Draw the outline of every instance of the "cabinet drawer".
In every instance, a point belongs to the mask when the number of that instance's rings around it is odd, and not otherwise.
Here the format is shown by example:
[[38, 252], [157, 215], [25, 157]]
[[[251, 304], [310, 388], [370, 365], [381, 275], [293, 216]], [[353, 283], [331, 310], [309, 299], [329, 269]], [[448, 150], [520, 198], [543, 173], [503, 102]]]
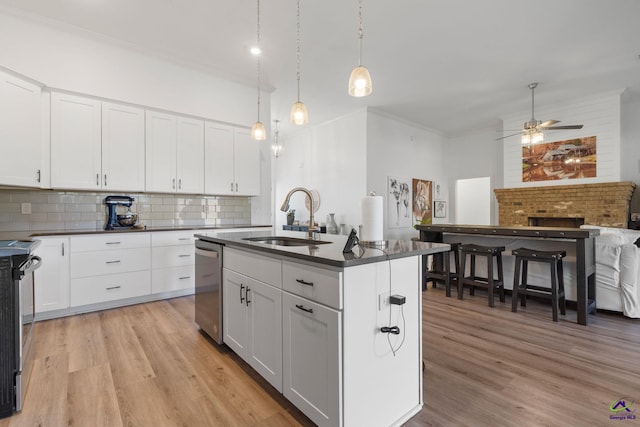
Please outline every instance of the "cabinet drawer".
[[195, 265], [188, 265], [186, 266], [173, 267], [165, 268], [153, 269], [151, 273], [152, 278], [151, 293], [157, 293], [195, 288]]
[[77, 278], [71, 280], [70, 302], [72, 307], [98, 303], [146, 295], [150, 294], [151, 288], [150, 273], [148, 270], [121, 274], [116, 274], [94, 277]]
[[75, 278], [128, 272], [146, 270], [150, 269], [150, 248], [140, 248], [130, 249], [72, 253], [71, 258], [71, 277]]
[[190, 245], [176, 246], [170, 246], [152, 247], [152, 260], [151, 262], [152, 268], [159, 268], [183, 266], [195, 264], [195, 244]]
[[279, 288], [282, 288], [282, 260], [271, 258], [243, 251], [239, 251], [232, 248], [225, 247], [223, 250], [223, 263], [224, 267], [240, 273]]
[[150, 238], [149, 233], [143, 232], [130, 234], [118, 233], [107, 233], [103, 235], [71, 236], [71, 252], [99, 251], [102, 250], [120, 249], [139, 248], [150, 247]]
[[335, 271], [324, 269], [302, 264], [298, 264], [287, 261], [283, 261], [283, 265], [282, 269], [283, 275], [283, 289], [294, 294], [302, 296], [316, 302], [338, 309], [343, 309], [342, 290], [342, 273]]
[[184, 230], [186, 231], [166, 232], [155, 232], [151, 233], [151, 242], [153, 247], [161, 246], [180, 245], [184, 245], [189, 244], [194, 245], [195, 240], [194, 234], [199, 232], [196, 230]]

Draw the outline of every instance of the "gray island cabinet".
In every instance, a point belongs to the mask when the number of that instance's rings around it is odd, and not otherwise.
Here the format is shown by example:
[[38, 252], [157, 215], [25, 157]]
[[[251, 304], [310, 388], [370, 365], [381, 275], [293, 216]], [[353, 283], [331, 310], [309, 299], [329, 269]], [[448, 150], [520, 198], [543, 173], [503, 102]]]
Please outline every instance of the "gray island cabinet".
[[[223, 245], [223, 341], [314, 422], [320, 426], [383, 426], [400, 425], [417, 413], [422, 406], [422, 351], [421, 268], [422, 256], [447, 250], [447, 244], [406, 241], [390, 241], [383, 247], [356, 247], [346, 255], [342, 253], [346, 236], [322, 235], [320, 242], [299, 246], [285, 246], [244, 239], [268, 236], [268, 232], [222, 233], [215, 236], [195, 235], [200, 239]], [[282, 232], [278, 235], [304, 237], [303, 233]]]

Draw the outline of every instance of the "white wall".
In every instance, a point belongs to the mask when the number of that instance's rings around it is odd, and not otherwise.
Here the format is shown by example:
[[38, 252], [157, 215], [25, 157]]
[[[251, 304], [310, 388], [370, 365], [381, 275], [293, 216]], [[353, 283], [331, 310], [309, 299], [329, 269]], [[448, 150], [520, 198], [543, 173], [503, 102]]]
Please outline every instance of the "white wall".
[[[417, 236], [417, 232], [412, 227], [394, 228], [389, 227], [388, 209], [389, 197], [387, 186], [387, 176], [392, 176], [411, 179], [415, 178], [433, 181], [433, 186], [440, 184], [442, 193], [441, 200], [449, 200], [449, 175], [448, 166], [444, 161], [446, 149], [446, 139], [440, 134], [434, 131], [420, 128], [392, 117], [388, 117], [373, 111], [369, 111], [367, 123], [367, 175], [366, 192], [374, 191], [379, 195], [384, 196], [384, 230], [383, 235], [385, 239], [403, 239]], [[451, 211], [447, 210], [448, 218], [433, 218], [434, 223], [449, 223]], [[365, 194], [361, 194], [357, 201], [359, 206], [360, 198]]]
[[[321, 203], [315, 218], [318, 223], [326, 222], [327, 213], [335, 213], [336, 222], [357, 228], [360, 220], [360, 200], [366, 192], [366, 123], [367, 119], [365, 110], [359, 110], [347, 115], [319, 125], [305, 127], [293, 134], [283, 138], [284, 150], [277, 160], [272, 155], [272, 163], [274, 170], [275, 218], [276, 230], [281, 230], [286, 221], [285, 214], [278, 210], [286, 195], [294, 187], [301, 186], [319, 191]], [[293, 195], [289, 208], [296, 209], [296, 219], [301, 222], [309, 220], [309, 213], [304, 204], [305, 196], [301, 193]]]
[[[38, 81], [50, 87], [72, 91], [99, 97], [216, 120], [242, 126], [250, 126], [255, 121], [257, 94], [256, 88], [234, 83], [145, 54], [91, 37], [90, 33], [35, 22], [0, 13], [0, 65]], [[270, 164], [269, 142], [262, 142], [261, 164], [263, 185], [262, 189], [263, 195], [252, 199], [252, 223], [271, 223]], [[263, 94], [262, 122], [269, 126], [270, 122], [269, 110], [270, 94]]]
[[[621, 104], [620, 91], [613, 93], [600, 94], [568, 103], [545, 106], [535, 111], [536, 119], [543, 120], [558, 119], [563, 121], [557, 125], [584, 124], [583, 130], [573, 130], [551, 131], [545, 132], [545, 142], [550, 142], [596, 135], [597, 174], [596, 178], [588, 178], [553, 181], [522, 182], [522, 149], [519, 136], [507, 138], [504, 143], [504, 188], [555, 185], [570, 185], [601, 182], [616, 182], [621, 180]], [[530, 119], [530, 113], [523, 112], [503, 119], [505, 129], [521, 129], [524, 123]]]

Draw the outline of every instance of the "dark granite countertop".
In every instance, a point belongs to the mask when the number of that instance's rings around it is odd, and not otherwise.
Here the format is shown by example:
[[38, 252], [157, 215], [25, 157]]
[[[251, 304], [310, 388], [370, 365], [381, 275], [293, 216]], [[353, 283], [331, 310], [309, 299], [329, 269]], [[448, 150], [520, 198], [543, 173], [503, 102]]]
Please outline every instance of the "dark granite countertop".
[[301, 238], [305, 239], [307, 235], [303, 232], [280, 231], [276, 233], [272, 231], [252, 231], [248, 232], [227, 232], [219, 233], [215, 236], [209, 236], [196, 234], [197, 238], [207, 241], [231, 247], [254, 250], [317, 263], [335, 267], [345, 267], [419, 255], [427, 255], [447, 251], [451, 247], [447, 244], [415, 241], [416, 240], [392, 240], [386, 241], [386, 245], [382, 247], [354, 247], [352, 251], [346, 254], [342, 252], [348, 237], [343, 235], [323, 234], [319, 236], [318, 241], [326, 241], [331, 243], [308, 246], [283, 246], [244, 240], [253, 237], [277, 236]]
[[34, 238], [46, 236], [58, 236], [90, 234], [121, 233], [133, 233], [146, 232], [169, 231], [208, 230], [228, 230], [238, 228], [260, 228], [271, 227], [271, 225], [254, 225], [249, 224], [245, 225], [206, 226], [171, 226], [147, 227], [139, 229], [133, 228], [131, 229], [127, 228], [111, 230], [97, 229], [58, 230], [46, 231], [40, 231], [29, 234], [30, 237]]

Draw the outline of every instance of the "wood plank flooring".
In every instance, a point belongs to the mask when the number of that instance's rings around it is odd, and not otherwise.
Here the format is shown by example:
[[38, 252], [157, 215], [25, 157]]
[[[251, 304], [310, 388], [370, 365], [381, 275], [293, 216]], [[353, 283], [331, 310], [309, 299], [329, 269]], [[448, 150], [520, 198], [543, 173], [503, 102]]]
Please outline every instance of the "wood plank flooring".
[[[216, 345], [202, 335], [193, 321], [194, 299], [190, 296], [36, 323], [34, 346], [36, 360], [23, 411], [0, 421], [0, 427], [30, 426], [305, 426], [313, 424], [225, 346]], [[577, 326], [575, 311], [570, 310], [557, 324], [551, 321], [551, 308], [544, 303], [531, 302], [517, 313], [510, 313], [510, 299], [491, 308], [487, 307], [486, 294], [481, 291], [460, 301], [456, 297], [446, 298], [442, 288], [429, 288], [423, 295], [423, 342], [425, 366], [424, 397], [425, 407], [405, 426], [640, 426], [640, 411], [637, 420], [614, 421], [609, 419], [611, 402], [624, 397], [634, 411], [640, 408], [640, 320], [628, 319], [618, 314], [602, 313], [590, 317], [590, 326]]]

